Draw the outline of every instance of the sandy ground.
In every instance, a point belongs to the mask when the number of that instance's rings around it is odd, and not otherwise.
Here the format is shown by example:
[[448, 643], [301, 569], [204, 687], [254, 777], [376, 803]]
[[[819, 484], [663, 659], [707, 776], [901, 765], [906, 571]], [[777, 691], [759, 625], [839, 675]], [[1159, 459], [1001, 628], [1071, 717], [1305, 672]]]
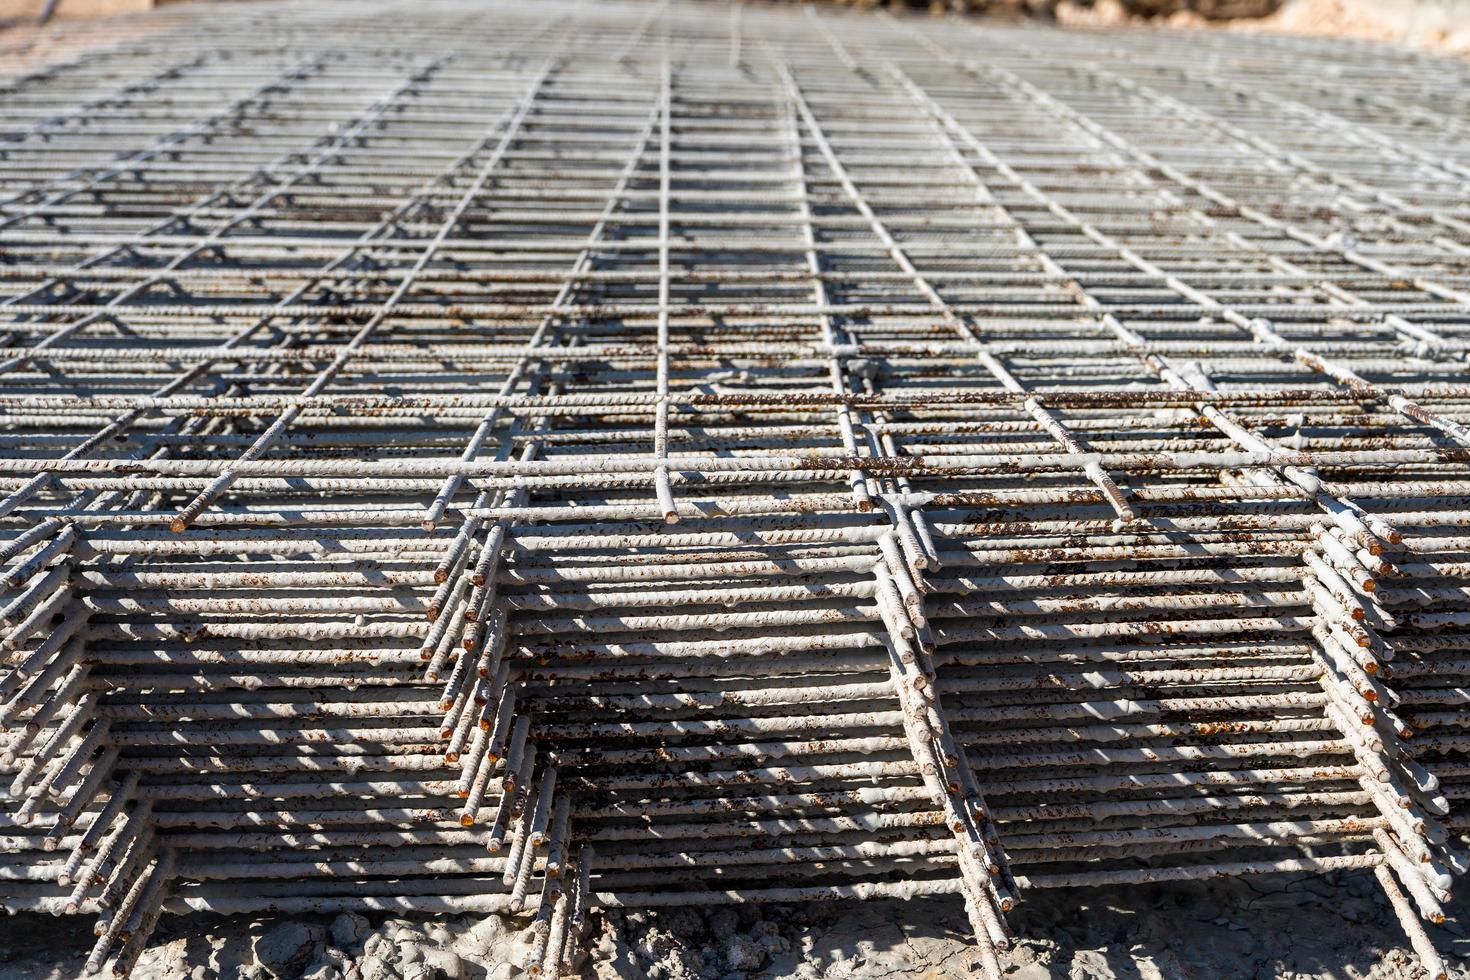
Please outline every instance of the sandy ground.
[[37, 70], [81, 56], [91, 49], [118, 44], [159, 32], [206, 9], [206, 3], [168, 3], [165, 9], [154, 9], [157, 0], [62, 0], [53, 20], [45, 26], [35, 26], [32, 19], [44, 0], [0, 0], [0, 78]]
[[[1470, 0], [1289, 0], [1279, 12], [1269, 17], [1211, 26], [1222, 29], [1350, 37], [1413, 44], [1470, 55]], [[93, 19], [150, 10], [157, 6], [172, 5], [179, 0], [60, 0], [54, 16], [57, 22]], [[1063, 1], [1063, 20], [1074, 23], [1105, 24], [1128, 21], [1115, 0], [1098, 0], [1091, 11]], [[14, 19], [27, 20], [43, 7], [45, 0], [0, 0], [0, 23]], [[1180, 14], [1168, 19], [1171, 24], [1190, 27], [1205, 26], [1208, 22], [1192, 14]]]
[[[60, 0], [54, 16], [59, 19], [81, 19], [135, 12], [151, 9], [155, 4], [154, 0]], [[0, 19], [17, 17], [30, 18], [43, 8], [45, 0], [0, 0]]]
[[1229, 29], [1243, 29], [1325, 36], [1346, 37], [1404, 43], [1452, 54], [1470, 55], [1470, 3], [1463, 0], [1295, 0], [1276, 14], [1256, 22], [1230, 25]]
[[[1021, 938], [1006, 958], [1007, 976], [1022, 980], [1054, 977], [1141, 980], [1161, 978], [1330, 978], [1334, 980], [1408, 980], [1417, 973], [1405, 941], [1371, 877], [1357, 876], [1339, 882], [1280, 878], [1030, 896], [1011, 918]], [[936, 978], [966, 973], [973, 958], [963, 915], [952, 901], [815, 906], [598, 916], [593, 919], [593, 954], [583, 966], [585, 977], [628, 978]], [[346, 927], [326, 919], [295, 919], [283, 924], [304, 936], [303, 959], [281, 975], [326, 980], [459, 977], [505, 980], [520, 976], [529, 920], [445, 918], [411, 920], [379, 918]], [[1470, 56], [1470, 0], [1293, 0], [1280, 13], [1265, 19], [1224, 28], [1353, 37], [1407, 43]], [[271, 975], [257, 965], [256, 942], [270, 934], [280, 940], [283, 921], [267, 918], [166, 918], [134, 975], [142, 980], [258, 980]], [[42, 29], [22, 25], [0, 32], [0, 76], [78, 54], [90, 44], [114, 42], [164, 27], [190, 6], [182, 4], [146, 17], [108, 17], [80, 27], [70, 19], [129, 13], [151, 6], [151, 0], [63, 0], [57, 23]], [[0, 980], [68, 980], [78, 976], [93, 939], [89, 917], [14, 916], [0, 920]], [[1470, 980], [1470, 934], [1454, 921], [1431, 931], [1456, 980]], [[0, 18], [30, 15], [41, 0], [0, 0]], [[1095, 24], [1123, 19], [1103, 2], [1100, 10], [1067, 17]], [[1469, 923], [1470, 900], [1450, 910]], [[1200, 26], [1190, 18], [1175, 18], [1181, 26]]]
[[[1412, 980], [1419, 970], [1371, 875], [1353, 874], [1332, 880], [1275, 876], [1140, 888], [1031, 893], [1011, 916], [1019, 941], [1004, 958], [1008, 980], [1221, 980], [1232, 977], [1259, 980]], [[603, 980], [762, 980], [766, 978], [861, 980], [937, 978], [968, 975], [974, 958], [963, 914], [953, 900], [727, 908], [706, 914], [686, 909], [594, 917], [590, 956], [581, 966], [581, 976]], [[529, 936], [529, 918], [457, 918], [346, 920], [194, 917], [165, 918], [134, 975], [137, 980], [262, 980], [273, 975], [256, 965], [255, 946], [279, 952], [281, 934], [311, 938], [295, 964], [276, 975], [324, 980], [518, 979]], [[79, 976], [91, 940], [89, 919], [18, 916], [0, 922], [0, 980], [69, 980]], [[1470, 936], [1454, 921], [1430, 931], [1455, 980], [1470, 979]], [[1462, 920], [1470, 906], [1463, 899], [1456, 910]]]
[[[1270, 17], [1218, 24], [1191, 14], [1177, 14], [1165, 21], [1180, 28], [1263, 32], [1363, 39], [1410, 45], [1442, 53], [1470, 57], [1470, 0], [1289, 0], [1280, 11]], [[29, 22], [45, 0], [0, 0], [0, 76], [36, 68], [77, 53], [94, 44], [113, 43], [163, 28], [199, 10], [205, 4], [167, 0], [60, 0], [53, 22], [41, 29]], [[1090, 10], [1064, 2], [1059, 14], [1063, 23], [1090, 26], [1123, 24], [1131, 21], [1115, 0], [1097, 0]]]
[[[1448, 54], [1470, 56], [1470, 0], [1290, 0], [1276, 13], [1269, 17], [1214, 24], [1192, 14], [1177, 14], [1165, 19], [1170, 26], [1362, 39], [1410, 45]], [[1103, 26], [1127, 23], [1131, 19], [1114, 0], [1098, 0], [1091, 10], [1064, 3], [1059, 16], [1064, 23], [1086, 26]]]

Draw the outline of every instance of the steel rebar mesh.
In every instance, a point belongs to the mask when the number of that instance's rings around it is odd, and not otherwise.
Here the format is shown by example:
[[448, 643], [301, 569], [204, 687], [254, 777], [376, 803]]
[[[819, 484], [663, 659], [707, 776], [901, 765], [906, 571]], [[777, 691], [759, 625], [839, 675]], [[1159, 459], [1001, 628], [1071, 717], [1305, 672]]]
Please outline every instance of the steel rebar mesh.
[[[225, 8], [4, 83], [0, 235], [3, 575], [6, 909], [100, 912], [93, 966], [127, 974], [162, 911], [539, 910], [534, 972], [569, 969], [589, 908], [954, 893], [967, 905], [986, 972], [1010, 938], [1003, 914], [1035, 887], [1371, 867], [1432, 921], [1459, 871], [1470, 771], [1465, 719], [1470, 411], [1464, 68], [1387, 49], [1211, 34], [1093, 33], [780, 9], [609, 4], [272, 5]], [[1404, 925], [1431, 974], [1441, 968], [1411, 913]]]

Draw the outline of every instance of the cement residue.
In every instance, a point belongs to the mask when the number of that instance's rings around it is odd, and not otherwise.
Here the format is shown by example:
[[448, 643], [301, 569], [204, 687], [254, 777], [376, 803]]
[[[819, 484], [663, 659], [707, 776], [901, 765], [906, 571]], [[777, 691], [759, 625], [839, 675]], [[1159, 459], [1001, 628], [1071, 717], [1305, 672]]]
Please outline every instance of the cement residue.
[[[1309, 878], [1271, 877], [1029, 894], [1010, 916], [1019, 940], [1002, 958], [1008, 980], [1209, 978], [1411, 980], [1420, 972], [1400, 929], [1371, 874]], [[706, 980], [935, 978], [968, 975], [976, 961], [963, 913], [955, 900], [666, 909], [595, 914], [578, 975], [599, 980]], [[515, 980], [521, 976], [533, 933], [528, 916], [344, 917], [166, 917], [133, 974], [139, 980], [297, 980]], [[78, 977], [94, 939], [89, 918], [20, 915], [0, 920], [0, 980], [71, 980]], [[1455, 980], [1470, 980], [1470, 938], [1454, 919], [1430, 931]], [[1449, 910], [1464, 918], [1470, 904], [1462, 900]]]

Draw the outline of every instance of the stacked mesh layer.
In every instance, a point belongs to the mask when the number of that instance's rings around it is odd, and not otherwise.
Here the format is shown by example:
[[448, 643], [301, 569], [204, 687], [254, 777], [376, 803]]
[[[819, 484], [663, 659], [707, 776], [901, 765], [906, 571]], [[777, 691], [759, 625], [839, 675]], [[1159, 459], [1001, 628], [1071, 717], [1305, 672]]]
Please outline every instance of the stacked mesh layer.
[[[590, 913], [600, 907], [952, 895], [971, 917], [982, 970], [998, 975], [1008, 912], [1032, 888], [1358, 869], [1377, 874], [1430, 973], [1441, 969], [1425, 932], [1464, 866], [1465, 735], [1470, 386], [1463, 384], [1470, 279], [1463, 68], [1392, 51], [1216, 35], [1078, 34], [950, 21], [671, 4], [351, 6], [298, 3], [138, 21], [122, 44], [4, 82], [0, 390], [4, 756], [5, 909], [99, 914], [92, 966], [126, 974], [164, 912], [536, 911], [533, 973], [571, 970]], [[1351, 63], [1362, 83], [1319, 83]]]

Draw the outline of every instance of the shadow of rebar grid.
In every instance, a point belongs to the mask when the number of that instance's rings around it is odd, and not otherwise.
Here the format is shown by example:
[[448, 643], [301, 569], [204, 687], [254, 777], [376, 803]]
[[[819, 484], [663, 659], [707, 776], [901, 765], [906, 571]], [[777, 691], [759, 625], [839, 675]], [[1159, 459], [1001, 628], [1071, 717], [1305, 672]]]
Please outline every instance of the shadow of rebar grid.
[[127, 975], [165, 912], [537, 912], [531, 974], [569, 971], [595, 908], [954, 895], [972, 921], [981, 972], [996, 978], [1010, 909], [1034, 888], [1364, 869], [1377, 875], [1429, 975], [1444, 973], [1425, 931], [1463, 870], [1470, 777], [1470, 66], [1385, 47], [1220, 33], [1072, 33], [1030, 26], [712, 3], [516, 2], [213, 5], [0, 83], [0, 726], [3, 909], [99, 915], [90, 969]]

